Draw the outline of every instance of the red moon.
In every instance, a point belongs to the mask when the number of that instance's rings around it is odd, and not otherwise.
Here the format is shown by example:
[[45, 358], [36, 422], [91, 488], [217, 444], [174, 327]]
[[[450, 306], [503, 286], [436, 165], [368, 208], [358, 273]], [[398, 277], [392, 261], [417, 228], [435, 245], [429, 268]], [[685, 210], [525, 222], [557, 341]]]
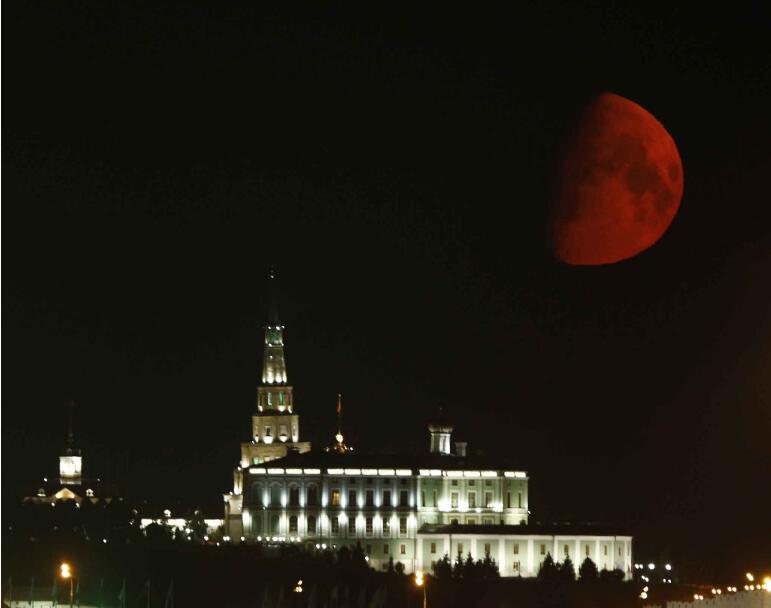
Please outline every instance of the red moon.
[[554, 194], [550, 202], [549, 233], [553, 253], [562, 262], [573, 265], [598, 265], [609, 264], [630, 258], [652, 246], [666, 231], [678, 210], [683, 192], [683, 173], [681, 159], [673, 139], [657, 119], [636, 103], [611, 93], [603, 93], [591, 101], [580, 116], [575, 130], [565, 145], [554, 184]]

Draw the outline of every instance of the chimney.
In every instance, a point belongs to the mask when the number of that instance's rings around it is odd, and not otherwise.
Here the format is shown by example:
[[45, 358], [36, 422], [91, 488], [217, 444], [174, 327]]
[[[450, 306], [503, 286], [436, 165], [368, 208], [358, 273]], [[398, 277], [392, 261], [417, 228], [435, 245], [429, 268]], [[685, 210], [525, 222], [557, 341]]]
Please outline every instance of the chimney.
[[456, 441], [455, 444], [456, 451], [456, 455], [460, 457], [465, 457], [467, 453], [467, 442]]

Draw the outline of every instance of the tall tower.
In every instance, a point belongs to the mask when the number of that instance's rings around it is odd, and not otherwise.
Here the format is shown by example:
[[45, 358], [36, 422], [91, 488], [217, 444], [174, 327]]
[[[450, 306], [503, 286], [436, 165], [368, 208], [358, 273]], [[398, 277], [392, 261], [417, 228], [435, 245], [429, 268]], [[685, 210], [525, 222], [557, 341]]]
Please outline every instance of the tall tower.
[[294, 412], [293, 387], [288, 384], [287, 367], [284, 346], [284, 328], [278, 316], [276, 274], [271, 270], [268, 282], [269, 305], [268, 310], [268, 321], [264, 328], [264, 344], [261, 383], [257, 388], [256, 412], [252, 417], [252, 442], [242, 444], [241, 466], [245, 467], [263, 463], [286, 455], [290, 449], [305, 452], [310, 450], [310, 442], [299, 442], [299, 416]]
[[225, 507], [225, 528], [228, 535], [236, 538], [242, 535], [244, 530], [244, 518], [248, 518], [248, 513], [243, 512], [244, 469], [286, 456], [291, 449], [301, 453], [311, 451], [311, 442], [299, 442], [299, 416], [294, 412], [293, 387], [288, 382], [284, 345], [284, 327], [280, 322], [278, 314], [276, 276], [271, 268], [268, 283], [269, 304], [268, 309], [268, 321], [264, 328], [264, 344], [261, 383], [257, 388], [256, 411], [252, 416], [252, 440], [241, 444], [241, 461], [234, 471], [233, 491], [224, 495]]
[[59, 457], [60, 484], [64, 485], [80, 485], [82, 480], [82, 457], [79, 449], [75, 449], [73, 427], [72, 420], [74, 403], [71, 401], [66, 404], [69, 409], [69, 422], [67, 438], [67, 446], [63, 455]]

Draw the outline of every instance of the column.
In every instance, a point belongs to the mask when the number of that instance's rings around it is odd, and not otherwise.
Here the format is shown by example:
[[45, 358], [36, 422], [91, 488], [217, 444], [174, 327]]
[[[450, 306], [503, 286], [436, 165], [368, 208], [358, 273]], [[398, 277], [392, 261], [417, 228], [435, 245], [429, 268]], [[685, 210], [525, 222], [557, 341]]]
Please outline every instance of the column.
[[499, 546], [498, 549], [498, 565], [501, 576], [506, 576], [505, 551], [505, 537], [501, 536], [498, 539]]

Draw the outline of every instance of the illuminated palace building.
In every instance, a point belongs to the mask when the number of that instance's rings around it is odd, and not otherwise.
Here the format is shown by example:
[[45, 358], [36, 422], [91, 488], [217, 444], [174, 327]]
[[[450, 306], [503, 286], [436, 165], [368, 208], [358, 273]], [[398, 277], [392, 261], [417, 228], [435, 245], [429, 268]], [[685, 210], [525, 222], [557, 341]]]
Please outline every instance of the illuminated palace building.
[[346, 445], [339, 431], [331, 448], [312, 450], [309, 442], [300, 442], [299, 416], [295, 411], [284, 355], [283, 329], [273, 306], [265, 332], [262, 384], [257, 390], [256, 412], [252, 417], [252, 441], [242, 444], [240, 465], [235, 469], [233, 491], [225, 495], [225, 532], [233, 541], [280, 543], [285, 542], [334, 547], [361, 544], [373, 567], [380, 568], [392, 559], [403, 564], [407, 572], [430, 569], [432, 563], [447, 554], [454, 559], [458, 552], [480, 560], [488, 554], [498, 565], [501, 576], [535, 577], [547, 553], [560, 562], [568, 555], [576, 567], [588, 556], [602, 569], [620, 569], [631, 579], [632, 536], [610, 534], [595, 527], [541, 526], [528, 524], [528, 472], [487, 456], [468, 454], [466, 443], [452, 441], [453, 426], [441, 418], [428, 427], [430, 438], [425, 453], [381, 454], [355, 451]]

